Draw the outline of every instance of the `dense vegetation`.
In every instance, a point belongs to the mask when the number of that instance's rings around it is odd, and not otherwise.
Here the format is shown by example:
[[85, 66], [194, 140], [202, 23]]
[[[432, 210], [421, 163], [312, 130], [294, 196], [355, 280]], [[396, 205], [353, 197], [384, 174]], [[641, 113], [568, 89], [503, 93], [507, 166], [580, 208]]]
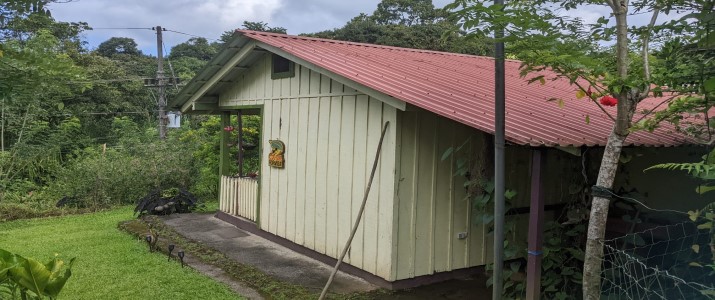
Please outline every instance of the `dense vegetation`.
[[[165, 142], [159, 141], [156, 126], [156, 91], [143, 85], [143, 78], [154, 78], [156, 71], [156, 58], [142, 53], [133, 39], [128, 37], [112, 37], [91, 51], [80, 37], [82, 31], [91, 30], [89, 24], [60, 22], [53, 19], [46, 7], [54, 0], [35, 1], [17, 0], [0, 3], [0, 189], [0, 220], [4, 220], [98, 209], [135, 202], [153, 190], [175, 188], [186, 189], [202, 200], [217, 199], [220, 133], [222, 129], [219, 118], [212, 116], [184, 116], [183, 128], [171, 130]], [[455, 21], [450, 19], [445, 11], [435, 8], [430, 1], [382, 1], [372, 15], [359, 15], [341, 28], [312, 34], [315, 36], [407, 47], [477, 54], [488, 54], [490, 47], [486, 38], [464, 37]], [[211, 59], [232, 36], [232, 31], [228, 31], [216, 42], [211, 43], [205, 38], [195, 37], [173, 47], [166, 57], [167, 75], [179, 77], [186, 82]], [[256, 116], [244, 116], [244, 136], [247, 144], [258, 144], [260, 121]], [[270, 26], [263, 22], [243, 22], [244, 29], [285, 33], [285, 28]], [[244, 173], [258, 172], [258, 152], [248, 150]], [[170, 97], [180, 87], [169, 87]], [[63, 208], [55, 207], [60, 200]]]
[[[217, 198], [220, 120], [211, 116], [186, 116], [182, 128], [171, 131], [166, 142], [159, 141], [156, 126], [156, 91], [143, 86], [143, 78], [154, 78], [156, 71], [156, 58], [143, 54], [133, 39], [125, 37], [114, 37], [104, 42], [95, 50], [88, 50], [79, 35], [90, 28], [87, 24], [59, 22], [53, 19], [44, 5], [51, 1], [11, 1], [0, 4], [0, 163], [0, 221], [40, 215], [58, 214], [57, 202], [62, 199], [68, 211], [102, 208], [134, 202], [154, 189], [180, 188], [189, 190], [201, 199], [212, 200]], [[209, 44], [205, 38], [193, 38], [172, 48], [165, 62], [168, 73], [187, 81], [215, 54], [230, 34], [226, 34], [221, 42]], [[250, 142], [256, 143], [259, 121], [253, 117], [246, 117], [245, 133]], [[257, 171], [256, 153], [250, 153], [247, 164], [247, 172]], [[264, 23], [246, 23], [260, 30]], [[169, 93], [175, 93], [179, 87], [171, 87]]]

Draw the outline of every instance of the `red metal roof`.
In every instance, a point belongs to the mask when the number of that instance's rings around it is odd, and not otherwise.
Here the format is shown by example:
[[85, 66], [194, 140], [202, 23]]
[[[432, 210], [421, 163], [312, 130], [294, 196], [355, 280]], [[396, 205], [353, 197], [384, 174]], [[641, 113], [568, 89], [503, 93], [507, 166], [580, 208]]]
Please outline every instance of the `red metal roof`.
[[[281, 49], [306, 61], [400, 100], [488, 133], [494, 133], [494, 62], [492, 58], [486, 57], [349, 42], [240, 30], [244, 36]], [[522, 145], [541, 146], [604, 146], [614, 123], [592, 102], [584, 99], [576, 99], [576, 88], [565, 79], [549, 80], [543, 85], [538, 82], [530, 84], [519, 73], [520, 61], [506, 60], [506, 141]], [[692, 142], [685, 136], [676, 132], [672, 125], [664, 124], [653, 132], [638, 131], [630, 135], [626, 141], [626, 145], [645, 146], [673, 146]], [[653, 108], [666, 98], [649, 98], [640, 103], [638, 110]], [[547, 101], [554, 98], [563, 99], [565, 103], [561, 109], [555, 101]], [[615, 108], [608, 107], [609, 112], [615, 116]], [[590, 122], [585, 122], [588, 115]]]

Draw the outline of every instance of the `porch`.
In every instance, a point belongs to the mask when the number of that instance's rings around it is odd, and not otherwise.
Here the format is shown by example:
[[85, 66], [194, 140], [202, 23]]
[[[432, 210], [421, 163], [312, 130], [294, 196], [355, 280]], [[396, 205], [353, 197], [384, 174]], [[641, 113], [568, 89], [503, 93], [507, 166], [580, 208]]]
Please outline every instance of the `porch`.
[[[269, 236], [263, 236], [251, 229], [250, 223], [219, 212], [215, 214], [174, 214], [161, 217], [164, 224], [180, 235], [220, 252], [230, 259], [240, 264], [249, 266], [282, 282], [303, 287], [317, 296], [330, 275], [331, 265], [288, 247], [283, 243], [272, 240]], [[483, 274], [466, 275], [461, 278], [399, 291], [379, 291], [380, 286], [369, 282], [362, 278], [340, 271], [337, 275], [330, 289], [333, 293], [371, 299], [463, 299], [479, 295], [490, 295], [491, 291], [485, 284], [487, 277]], [[251, 297], [251, 293], [243, 295], [250, 299], [270, 299], [273, 295], [257, 288], [258, 297]], [[242, 284], [250, 286], [250, 279], [233, 278]], [[236, 222], [246, 224], [248, 228], [237, 227]], [[225, 222], [223, 218], [233, 218], [232, 222]], [[200, 267], [196, 269], [205, 272]], [[283, 291], [272, 291], [279, 293]]]
[[[260, 210], [259, 200], [260, 195], [258, 171], [260, 164], [260, 135], [261, 109], [254, 107], [248, 108], [236, 106], [233, 110], [221, 112], [221, 125], [223, 129], [221, 140], [219, 195], [219, 210], [229, 215], [242, 218], [257, 223]], [[255, 118], [252, 123], [258, 123], [248, 127], [244, 126], [246, 119], [251, 124], [251, 118]], [[253, 136], [245, 134], [253, 131]]]

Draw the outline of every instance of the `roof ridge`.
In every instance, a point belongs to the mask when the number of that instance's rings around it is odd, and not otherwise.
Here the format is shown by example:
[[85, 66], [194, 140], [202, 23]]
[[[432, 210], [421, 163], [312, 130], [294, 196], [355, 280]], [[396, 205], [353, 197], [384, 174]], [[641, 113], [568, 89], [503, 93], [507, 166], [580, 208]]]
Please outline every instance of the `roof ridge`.
[[[349, 45], [373, 48], [377, 48], [410, 52], [431, 54], [435, 55], [456, 56], [460, 57], [484, 59], [493, 60], [493, 57], [477, 55], [430, 50], [383, 45], [358, 42], [347, 41], [323, 38], [319, 38], [306, 36], [292, 35], [279, 33], [258, 31], [237, 29], [236, 32], [246, 35], [260, 35], [284, 38], [305, 40], [310, 41]], [[515, 62], [522, 63], [519, 60], [507, 59], [505, 60], [509, 62]]]

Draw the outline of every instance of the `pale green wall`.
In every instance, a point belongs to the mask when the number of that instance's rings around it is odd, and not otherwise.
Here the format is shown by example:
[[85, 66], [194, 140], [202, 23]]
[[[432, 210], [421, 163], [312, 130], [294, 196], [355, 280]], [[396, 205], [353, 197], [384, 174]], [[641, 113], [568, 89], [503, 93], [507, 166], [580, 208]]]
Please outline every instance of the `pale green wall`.
[[[465, 199], [464, 178], [454, 175], [456, 160], [484, 161], [476, 156], [479, 147], [493, 147], [485, 144], [485, 134], [467, 126], [413, 107], [403, 112], [298, 64], [295, 77], [275, 80], [270, 79], [270, 61], [266, 55], [234, 80], [236, 84], [220, 95], [220, 106], [228, 108], [263, 106], [263, 159], [269, 154], [268, 139], [282, 139], [286, 145], [286, 169], [268, 168], [265, 158], [261, 168], [260, 225], [262, 229], [335, 258], [347, 239], [361, 201], [382, 124], [386, 121], [391, 122], [383, 147], [380, 165], [372, 189], [364, 218], [345, 262], [389, 280], [397, 280], [487, 264], [492, 258], [492, 238], [484, 227], [472, 221], [469, 201]], [[693, 192], [695, 183], [687, 177], [664, 171], [642, 172], [644, 168], [658, 162], [700, 159], [698, 149], [640, 148], [625, 150], [635, 157], [620, 169], [616, 184], [637, 188], [642, 198], [655, 207], [676, 207], [683, 210], [701, 207], [704, 199]], [[547, 148], [544, 185], [546, 205], [573, 200], [573, 188], [585, 186], [581, 158], [553, 148]], [[529, 207], [531, 160], [532, 148], [508, 144], [506, 152], [506, 186], [518, 192], [513, 207]], [[600, 150], [593, 148], [586, 153], [587, 180], [594, 181]], [[528, 214], [509, 217], [518, 225], [516, 240], [526, 241]], [[441, 158], [446, 148], [461, 146], [466, 141], [464, 148], [443, 162]], [[456, 237], [459, 232], [468, 232], [468, 238], [460, 240]], [[547, 219], [553, 219], [553, 212], [547, 212]]]
[[[363, 218], [346, 259], [347, 263], [389, 280], [392, 268], [394, 186], [396, 119], [396, 109], [303, 66], [297, 65], [295, 77], [272, 80], [270, 74], [270, 56], [266, 55], [233, 81], [238, 83], [220, 95], [220, 107], [234, 107], [263, 105], [263, 115], [260, 211], [260, 228], [331, 257], [337, 258], [349, 235], [363, 197], [364, 190], [369, 176], [383, 123], [388, 121], [392, 123], [383, 143], [382, 154]], [[285, 169], [268, 168], [267, 159], [270, 150], [268, 140], [281, 139], [286, 144]]]
[[[485, 146], [486, 134], [464, 125], [422, 110], [416, 109], [399, 113], [400, 130], [398, 134], [397, 197], [396, 244], [394, 272], [397, 280], [487, 264], [492, 258], [492, 235], [487, 234], [487, 229], [471, 219], [473, 215], [464, 185], [467, 180], [464, 176], [455, 175], [457, 160], [466, 160], [472, 165], [483, 163], [481, 147], [493, 147], [492, 143]], [[528, 147], [508, 146], [506, 152], [506, 183], [508, 188], [516, 190], [518, 194], [513, 200], [513, 207], [524, 207], [529, 206], [531, 151]], [[551, 149], [547, 155], [550, 159], [547, 180], [562, 178], [564, 173], [570, 174], [572, 161], [567, 154]], [[557, 203], [567, 188], [560, 184], [547, 187], [546, 204]], [[518, 235], [507, 238], [525, 240], [528, 214], [507, 217], [516, 221]], [[447, 149], [461, 146], [465, 146], [445, 160], [441, 159]], [[487, 165], [481, 167], [489, 170], [493, 169], [493, 159], [489, 159]], [[467, 239], [458, 239], [459, 232], [467, 232]]]

